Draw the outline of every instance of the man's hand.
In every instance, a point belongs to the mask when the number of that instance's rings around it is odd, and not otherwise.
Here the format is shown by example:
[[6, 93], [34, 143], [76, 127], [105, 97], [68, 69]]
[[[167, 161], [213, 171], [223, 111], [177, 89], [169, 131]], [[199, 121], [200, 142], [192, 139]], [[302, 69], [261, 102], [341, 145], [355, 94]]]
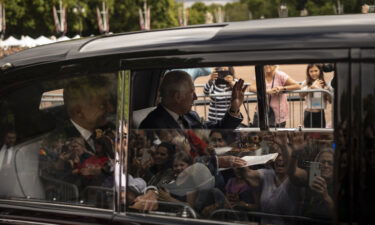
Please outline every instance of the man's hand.
[[246, 166], [246, 161], [238, 157], [234, 156], [218, 156], [218, 160], [219, 168], [224, 168], [241, 167]]
[[239, 112], [239, 110], [244, 100], [244, 94], [247, 87], [247, 85], [244, 85], [244, 80], [240, 79], [235, 83], [235, 84], [232, 89], [231, 106], [230, 111], [235, 112]]
[[134, 200], [134, 204], [128, 207], [131, 208], [144, 211], [149, 211], [156, 210], [158, 209], [158, 205], [157, 196], [154, 190], [148, 190], [146, 194], [139, 196]]
[[302, 152], [306, 144], [304, 138], [304, 133], [302, 132], [290, 132], [292, 133], [288, 133], [288, 138], [291, 145], [292, 152]]

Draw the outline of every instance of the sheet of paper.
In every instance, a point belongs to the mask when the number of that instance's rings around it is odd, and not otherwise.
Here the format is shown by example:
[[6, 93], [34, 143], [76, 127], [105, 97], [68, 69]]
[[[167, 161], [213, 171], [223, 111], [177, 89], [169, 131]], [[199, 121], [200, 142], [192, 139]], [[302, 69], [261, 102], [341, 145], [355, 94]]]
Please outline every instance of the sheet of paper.
[[[246, 167], [256, 165], [265, 164], [270, 161], [274, 161], [277, 158], [278, 154], [279, 153], [272, 153], [274, 154], [269, 154], [258, 156], [245, 156], [240, 159], [242, 159], [246, 161], [246, 165], [242, 167]], [[219, 168], [219, 172], [220, 171], [226, 170], [231, 168]]]
[[241, 158], [247, 162], [248, 163], [244, 167], [256, 165], [265, 164], [270, 161], [274, 161], [277, 158], [278, 154], [279, 153], [272, 153], [274, 154], [269, 154], [258, 156], [245, 156]]
[[217, 147], [219, 148], [215, 148], [215, 151], [217, 155], [221, 155], [224, 154], [229, 151], [232, 150], [232, 147]]

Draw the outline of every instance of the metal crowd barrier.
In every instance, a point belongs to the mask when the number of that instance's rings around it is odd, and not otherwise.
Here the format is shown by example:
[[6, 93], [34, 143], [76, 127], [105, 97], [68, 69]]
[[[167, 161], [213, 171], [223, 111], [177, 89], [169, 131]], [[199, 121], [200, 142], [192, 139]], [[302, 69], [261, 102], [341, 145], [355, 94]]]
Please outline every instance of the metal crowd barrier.
[[[320, 103], [322, 104], [324, 100], [324, 94], [328, 94], [331, 98], [332, 102], [334, 97], [330, 91], [323, 89], [309, 89], [307, 90], [284, 91], [283, 93], [288, 95], [287, 100], [289, 108], [288, 122], [287, 127], [290, 128], [297, 128], [303, 126], [304, 114], [304, 106], [303, 102], [305, 101], [305, 97], [300, 97], [299, 93], [313, 93], [318, 92], [322, 93]], [[212, 97], [230, 97], [230, 94], [212, 94], [208, 95], [202, 94], [197, 95], [198, 99], [194, 103], [194, 111], [200, 111], [203, 116], [204, 120], [208, 121], [208, 107], [210, 103]], [[249, 127], [252, 120], [254, 109], [257, 104], [257, 100], [256, 93], [252, 92], [246, 92], [244, 101], [245, 117], [245, 122]], [[52, 106], [59, 105], [63, 104], [63, 94], [51, 94], [43, 94], [40, 108], [46, 108]], [[325, 121], [330, 121], [332, 124], [334, 113], [331, 107], [331, 118]], [[204, 88], [205, 84], [198, 84], [194, 86], [197, 88]], [[324, 123], [321, 119], [321, 125]], [[298, 116], [296, 116], [296, 112], [298, 112]], [[312, 122], [310, 120], [310, 125]]]
[[[285, 91], [281, 93], [287, 94], [287, 100], [289, 109], [289, 113], [287, 121], [288, 122], [287, 127], [292, 128], [296, 128], [303, 127], [304, 113], [304, 105], [305, 97], [300, 96], [301, 93], [321, 93], [320, 104], [323, 105], [324, 98], [325, 94], [330, 96], [332, 103], [334, 96], [330, 91], [323, 89], [310, 89], [306, 90]], [[202, 112], [204, 120], [208, 120], [208, 107], [211, 101], [211, 97], [230, 97], [230, 94], [222, 93], [224, 94], [212, 94], [208, 95], [202, 94], [197, 95], [197, 99], [194, 103], [194, 110]], [[252, 92], [245, 92], [244, 107], [246, 115], [244, 115], [249, 127], [253, 116], [250, 112], [251, 111], [253, 112], [257, 104], [257, 100], [256, 93]], [[334, 113], [331, 104], [327, 104], [326, 109], [330, 105], [331, 109], [331, 118], [327, 119], [326, 117], [326, 121], [330, 121], [332, 124]], [[250, 108], [252, 104], [254, 108]], [[323, 124], [322, 118], [321, 125]], [[196, 86], [202, 86], [201, 84]], [[298, 115], [295, 115], [297, 111]], [[328, 128], [326, 126], [322, 128]], [[312, 122], [310, 120], [310, 125]]]
[[46, 93], [42, 95], [42, 100], [41, 98], [40, 107], [38, 108], [42, 109], [47, 108], [53, 106], [62, 105], [64, 104], [63, 95], [64, 94], [56, 94]]

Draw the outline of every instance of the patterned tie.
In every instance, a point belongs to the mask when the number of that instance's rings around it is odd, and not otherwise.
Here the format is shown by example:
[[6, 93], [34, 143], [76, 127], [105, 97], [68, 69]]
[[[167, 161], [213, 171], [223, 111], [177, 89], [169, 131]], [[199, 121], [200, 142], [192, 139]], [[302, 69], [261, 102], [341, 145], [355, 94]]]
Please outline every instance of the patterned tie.
[[94, 145], [95, 141], [94, 143], [95, 137], [95, 132], [91, 135], [90, 136], [87, 140], [87, 142], [91, 148], [93, 152], [94, 154], [95, 152], [95, 143]]
[[185, 116], [179, 116], [178, 120], [180, 125], [182, 125], [182, 128], [185, 129], [189, 129], [190, 127], [188, 121], [183, 117]]

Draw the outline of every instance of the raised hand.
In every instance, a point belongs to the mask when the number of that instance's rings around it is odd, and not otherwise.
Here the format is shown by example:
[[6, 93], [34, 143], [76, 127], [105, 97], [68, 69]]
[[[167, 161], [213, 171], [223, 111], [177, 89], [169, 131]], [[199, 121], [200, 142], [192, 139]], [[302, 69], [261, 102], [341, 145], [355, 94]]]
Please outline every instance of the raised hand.
[[231, 111], [238, 112], [244, 100], [244, 94], [247, 87], [247, 85], [244, 85], [244, 80], [240, 79], [235, 83], [235, 84], [232, 89], [231, 106]]

